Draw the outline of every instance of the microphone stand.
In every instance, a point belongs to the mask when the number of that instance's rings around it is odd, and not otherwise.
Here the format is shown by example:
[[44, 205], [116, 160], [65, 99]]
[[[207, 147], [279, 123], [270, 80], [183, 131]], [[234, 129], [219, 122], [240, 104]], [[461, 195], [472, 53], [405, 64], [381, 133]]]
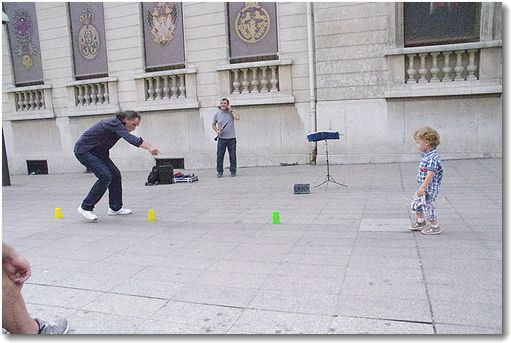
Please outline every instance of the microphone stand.
[[347, 185], [340, 183], [334, 180], [334, 179], [330, 174], [329, 165], [328, 152], [328, 148], [327, 139], [325, 139], [326, 150], [326, 154], [327, 172], [326, 179], [321, 183], [315, 186], [315, 188], [316, 188], [326, 183], [326, 186], [325, 191], [326, 191], [328, 187], [328, 183], [331, 182], [341, 186], [348, 187]]

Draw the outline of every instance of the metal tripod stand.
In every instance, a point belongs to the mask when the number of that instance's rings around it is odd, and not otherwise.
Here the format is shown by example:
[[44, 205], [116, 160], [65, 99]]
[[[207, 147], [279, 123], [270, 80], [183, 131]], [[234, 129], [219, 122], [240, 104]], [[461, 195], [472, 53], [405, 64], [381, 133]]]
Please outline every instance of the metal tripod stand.
[[321, 183], [315, 186], [315, 188], [320, 186], [326, 183], [327, 184], [325, 190], [326, 191], [328, 187], [328, 183], [331, 182], [341, 186], [348, 187], [347, 185], [337, 182], [330, 174], [329, 166], [328, 151], [328, 141], [329, 140], [325, 139], [326, 151], [326, 156], [327, 170], [327, 174], [325, 180]]

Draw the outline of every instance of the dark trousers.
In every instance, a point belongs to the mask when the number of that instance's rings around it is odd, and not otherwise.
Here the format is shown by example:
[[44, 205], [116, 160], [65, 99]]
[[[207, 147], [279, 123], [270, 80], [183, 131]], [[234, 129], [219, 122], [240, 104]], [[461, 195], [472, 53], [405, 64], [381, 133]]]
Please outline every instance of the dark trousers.
[[229, 167], [231, 173], [236, 173], [237, 168], [236, 161], [236, 138], [226, 139], [218, 138], [217, 147], [217, 173], [223, 174], [223, 164], [226, 148], [227, 148], [229, 154], [230, 164], [230, 169]]
[[109, 205], [112, 210], [116, 211], [122, 208], [122, 184], [120, 171], [109, 157], [99, 157], [89, 152], [82, 154], [75, 154], [76, 158], [91, 171], [93, 172], [98, 179], [95, 183], [82, 203], [82, 208], [87, 211], [92, 211], [94, 207], [100, 200], [108, 188], [109, 194]]

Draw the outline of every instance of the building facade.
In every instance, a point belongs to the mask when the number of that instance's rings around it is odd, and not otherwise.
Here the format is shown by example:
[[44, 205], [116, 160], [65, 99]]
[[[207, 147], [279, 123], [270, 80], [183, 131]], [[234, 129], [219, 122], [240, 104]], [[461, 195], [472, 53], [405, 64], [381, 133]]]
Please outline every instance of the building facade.
[[[328, 130], [340, 131], [342, 139], [329, 142], [329, 162], [338, 164], [416, 161], [417, 153], [412, 134], [416, 128], [427, 125], [436, 128], [441, 136], [440, 150], [444, 159], [494, 157], [502, 156], [502, 3], [466, 3], [320, 2], [235, 3], [213, 2], [154, 3], [116, 2], [92, 3], [37, 2], [33, 3], [3, 3], [3, 11], [10, 17], [2, 32], [2, 123], [10, 174], [24, 174], [46, 168], [49, 173], [83, 172], [84, 168], [73, 156], [73, 145], [83, 131], [96, 122], [124, 108], [141, 112], [142, 123], [135, 133], [159, 148], [163, 157], [186, 169], [215, 168], [216, 147], [211, 122], [220, 99], [227, 96], [242, 118], [236, 125], [239, 167], [290, 164], [325, 163], [324, 142], [310, 143], [306, 137], [309, 132]], [[110, 153], [121, 170], [149, 170], [155, 159], [121, 140]]]

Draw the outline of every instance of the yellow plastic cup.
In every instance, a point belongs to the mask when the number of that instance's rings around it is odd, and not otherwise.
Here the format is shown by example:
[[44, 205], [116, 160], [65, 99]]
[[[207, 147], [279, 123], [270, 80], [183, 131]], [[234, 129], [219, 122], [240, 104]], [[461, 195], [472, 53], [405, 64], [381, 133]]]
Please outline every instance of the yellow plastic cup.
[[154, 210], [150, 209], [149, 211], [148, 209], [148, 221], [150, 222], [154, 222], [155, 220], [155, 214]]
[[62, 216], [61, 208], [55, 208], [55, 218], [59, 219], [63, 217]]

